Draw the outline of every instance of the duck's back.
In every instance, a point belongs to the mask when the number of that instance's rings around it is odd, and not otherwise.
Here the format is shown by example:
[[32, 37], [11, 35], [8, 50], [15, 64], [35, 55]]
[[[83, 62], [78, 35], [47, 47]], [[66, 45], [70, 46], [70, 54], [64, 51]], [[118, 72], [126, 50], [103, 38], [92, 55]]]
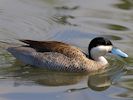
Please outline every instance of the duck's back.
[[76, 58], [74, 59], [79, 58], [77, 59], [84, 57], [82, 56], [86, 56], [85, 55], [80, 49], [65, 43], [54, 41], [40, 41], [26, 40], [20, 40], [23, 42], [27, 44], [28, 44], [29, 47], [33, 48], [38, 52], [57, 52], [62, 54], [66, 56], [72, 58]]

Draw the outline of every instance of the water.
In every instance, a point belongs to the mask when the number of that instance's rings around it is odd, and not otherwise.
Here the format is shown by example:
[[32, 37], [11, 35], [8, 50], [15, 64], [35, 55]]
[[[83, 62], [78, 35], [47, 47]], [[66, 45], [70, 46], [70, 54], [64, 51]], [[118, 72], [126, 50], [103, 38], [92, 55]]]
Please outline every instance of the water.
[[0, 100], [65, 100], [102, 100], [133, 100], [133, 46], [133, 10], [133, 0], [68, 0], [0, 0], [0, 41], [10, 42], [14, 43], [19, 42], [15, 39], [23, 39], [46, 40], [56, 40], [61, 41], [75, 45], [80, 48], [87, 52], [88, 43], [89, 43], [91, 39], [97, 36], [103, 36], [110, 39], [114, 45], [118, 47], [124, 51], [129, 54], [129, 58], [123, 59], [112, 57], [107, 57], [112, 65], [107, 69], [86, 75], [73, 73], [64, 73], [51, 71], [47, 70], [43, 70], [38, 68], [33, 68], [16, 61], [15, 58], [6, 51], [0, 47]]

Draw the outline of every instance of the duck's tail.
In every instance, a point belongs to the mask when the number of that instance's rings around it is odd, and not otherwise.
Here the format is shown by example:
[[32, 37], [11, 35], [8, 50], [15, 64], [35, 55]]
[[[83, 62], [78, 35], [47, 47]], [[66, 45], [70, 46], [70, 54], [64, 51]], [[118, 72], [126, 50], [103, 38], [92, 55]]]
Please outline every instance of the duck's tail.
[[0, 48], [5, 49], [7, 50], [8, 48], [13, 47], [24, 45], [21, 43], [16, 43], [12, 42], [2, 41], [0, 39]]

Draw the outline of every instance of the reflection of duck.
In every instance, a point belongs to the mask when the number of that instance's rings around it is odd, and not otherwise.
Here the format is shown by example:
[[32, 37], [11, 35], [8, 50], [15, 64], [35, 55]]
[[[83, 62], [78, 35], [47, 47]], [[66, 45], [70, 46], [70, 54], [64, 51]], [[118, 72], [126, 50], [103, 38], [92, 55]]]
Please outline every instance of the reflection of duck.
[[[37, 75], [39, 76], [37, 77], [36, 78], [37, 79], [33, 79], [36, 84], [38, 84], [46, 86], [64, 86], [77, 84], [79, 82], [86, 76], [84, 75], [77, 75], [66, 73], [51, 72], [47, 72], [46, 74], [46, 71], [44, 75], [43, 73], [42, 76], [42, 78], [40, 78], [41, 75]], [[34, 78], [35, 78], [35, 76], [33, 77]], [[44, 76], [45, 75], [47, 76]]]
[[[15, 83], [14, 84], [15, 86], [19, 86], [24, 84], [33, 85], [33, 83], [45, 86], [64, 86], [76, 84], [82, 80], [83, 79], [87, 77], [88, 75], [86, 77], [86, 74], [72, 73], [68, 73], [60, 72], [60, 73], [55, 71], [45, 70], [47, 69], [42, 70], [42, 68], [34, 68], [28, 65], [26, 66], [19, 62], [15, 62], [10, 68], [5, 68], [1, 69], [1, 71], [6, 73], [6, 76], [14, 76], [13, 77]], [[7, 74], [8, 72], [8, 75]]]
[[109, 88], [112, 84], [113, 79], [112, 81], [111, 78], [112, 76], [107, 75], [109, 74], [103, 75], [104, 74], [106, 73], [103, 73], [103, 74], [100, 74], [88, 75], [88, 82], [87, 83], [88, 87], [77, 88], [73, 89], [75, 88], [67, 90], [68, 92], [81, 91], [79, 90], [89, 89], [89, 88], [95, 91], [103, 91]]
[[95, 74], [97, 75], [93, 75], [89, 76], [88, 83], [88, 87], [92, 89], [93, 90], [98, 91], [102, 91], [107, 89], [111, 86], [112, 80], [110, 79], [111, 75], [110, 77], [107, 75], [101, 75], [103, 74], [99, 75]]
[[91, 73], [87, 75], [88, 79], [87, 84], [88, 87], [84, 87], [84, 86], [81, 88], [72, 88], [67, 90], [67, 92], [82, 91], [80, 90], [90, 89], [96, 91], [105, 91], [107, 89], [113, 84], [119, 81], [120, 77], [124, 74], [125, 74], [126, 70], [125, 71], [124, 66], [119, 65], [115, 65], [118, 67], [110, 66], [115, 68], [100, 70], [101, 71], [96, 71]]
[[81, 50], [73, 46], [61, 42], [53, 41], [43, 41], [25, 40], [19, 40], [21, 41], [27, 44], [27, 45], [20, 46], [16, 47], [8, 47], [8, 49], [7, 50], [14, 56], [21, 61], [27, 64], [30, 64], [35, 66], [44, 67], [48, 69], [61, 71], [74, 72], [89, 72], [94, 71], [99, 69], [104, 68], [104, 66], [108, 64], [107, 60], [103, 57], [106, 53], [110, 52], [119, 56], [125, 57], [129, 56], [128, 55], [118, 49], [114, 48], [113, 47], [112, 43], [108, 40], [102, 37], [99, 37], [95, 38], [91, 41], [89, 46], [88, 48], [89, 56], [89, 60], [86, 56]]

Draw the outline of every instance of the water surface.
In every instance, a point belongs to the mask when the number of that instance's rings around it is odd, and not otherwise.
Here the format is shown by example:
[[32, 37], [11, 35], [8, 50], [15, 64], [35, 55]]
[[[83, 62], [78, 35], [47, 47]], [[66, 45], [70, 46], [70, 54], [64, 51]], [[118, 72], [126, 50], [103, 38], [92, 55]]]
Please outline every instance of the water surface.
[[125, 59], [107, 56], [107, 58], [111, 64], [107, 69], [86, 75], [82, 74], [70, 73], [57, 72], [51, 71], [45, 69], [35, 68], [23, 64], [19, 62], [11, 55], [7, 51], [2, 48], [2, 44], [0, 42], [0, 100], [65, 100], [104, 100], [132, 100], [133, 98], [133, 38], [133, 0], [68, 0], [0, 0], [0, 41], [12, 43], [18, 43], [18, 39], [50, 40], [56, 40], [65, 42], [76, 46], [82, 49], [87, 53], [87, 48], [89, 43], [91, 39], [97, 36], [103, 36], [111, 40], [116, 47], [118, 47], [127, 53], [130, 57]]

